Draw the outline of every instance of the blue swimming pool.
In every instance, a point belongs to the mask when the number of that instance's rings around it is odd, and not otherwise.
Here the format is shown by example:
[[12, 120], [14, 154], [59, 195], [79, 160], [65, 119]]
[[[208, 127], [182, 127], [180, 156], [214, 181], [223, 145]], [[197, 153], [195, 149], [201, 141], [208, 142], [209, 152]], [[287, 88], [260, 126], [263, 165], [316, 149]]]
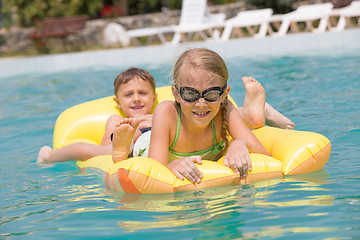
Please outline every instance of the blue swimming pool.
[[[355, 52], [347, 55], [290, 55], [257, 58], [237, 57], [225, 57], [230, 73], [231, 96], [241, 105], [244, 95], [244, 90], [240, 76], [249, 75], [259, 80], [266, 90], [267, 101], [295, 122], [298, 130], [306, 130], [320, 133], [328, 137], [332, 143], [332, 153], [326, 167], [318, 172], [260, 182], [252, 185], [215, 187], [196, 192], [184, 192], [172, 194], [142, 195], [107, 192], [95, 175], [84, 174], [76, 168], [74, 163], [64, 163], [42, 166], [35, 164], [38, 148], [52, 143], [52, 131], [57, 116], [65, 109], [75, 104], [113, 94], [113, 81], [117, 74], [124, 69], [113, 67], [83, 68], [49, 74], [43, 73], [31, 73], [2, 78], [0, 82], [0, 143], [0, 177], [0, 239], [225, 239], [360, 239], [360, 54]], [[171, 63], [157, 64], [144, 64], [136, 66], [146, 69], [155, 76], [158, 86], [169, 85], [171, 77]]]

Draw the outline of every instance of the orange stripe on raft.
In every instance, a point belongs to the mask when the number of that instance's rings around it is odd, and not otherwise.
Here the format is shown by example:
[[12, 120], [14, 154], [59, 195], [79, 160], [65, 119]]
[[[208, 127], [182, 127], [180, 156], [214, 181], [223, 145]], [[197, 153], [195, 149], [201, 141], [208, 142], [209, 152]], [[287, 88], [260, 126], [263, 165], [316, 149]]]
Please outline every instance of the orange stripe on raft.
[[124, 192], [131, 193], [140, 193], [128, 176], [128, 175], [125, 169], [123, 168], [119, 168], [118, 172], [118, 176], [119, 182]]
[[330, 141], [327, 145], [318, 152], [300, 164], [286, 175], [293, 175], [302, 174], [306, 173], [313, 172], [320, 170], [324, 167], [330, 155], [331, 151], [331, 145]]
[[105, 180], [104, 178], [105, 185], [107, 189], [110, 189], [109, 182], [109, 173], [106, 173], [105, 176]]

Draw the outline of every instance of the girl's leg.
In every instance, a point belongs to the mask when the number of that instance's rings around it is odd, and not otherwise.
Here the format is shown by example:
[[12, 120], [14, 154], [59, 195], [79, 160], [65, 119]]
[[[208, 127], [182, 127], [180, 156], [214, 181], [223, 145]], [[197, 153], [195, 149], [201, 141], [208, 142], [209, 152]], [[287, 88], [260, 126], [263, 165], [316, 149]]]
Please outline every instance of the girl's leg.
[[[264, 110], [266, 124], [269, 126], [271, 126], [284, 129], [294, 129], [296, 125], [288, 118], [272, 107], [270, 104], [266, 103], [265, 104], [265, 112]], [[243, 115], [242, 110], [243, 112], [243, 107], [238, 107], [237, 109], [239, 112], [242, 117]], [[248, 127], [250, 125], [245, 119], [243, 120], [247, 123]], [[254, 128], [256, 127], [252, 127], [250, 128]]]
[[243, 119], [249, 128], [255, 129], [264, 126], [266, 121], [266, 125], [287, 129], [292, 129], [296, 126], [292, 121], [282, 114], [276, 110], [269, 104], [265, 102], [265, 91], [261, 84], [253, 78], [249, 77], [244, 77], [243, 81], [246, 91], [244, 102], [244, 107], [239, 107], [238, 110]]
[[295, 123], [294, 123], [288, 118], [272, 107], [270, 104], [266, 103], [265, 104], [265, 114], [266, 124], [269, 126], [271, 126], [286, 129], [294, 129], [295, 127]]
[[137, 128], [139, 124], [139, 121], [135, 118], [125, 118], [127, 119], [122, 119], [116, 126], [114, 130], [113, 137], [113, 151], [112, 153], [113, 157], [113, 161], [116, 162], [127, 159], [132, 147], [133, 143], [133, 138]]
[[74, 143], [55, 150], [54, 151], [51, 147], [47, 146], [42, 147], [39, 152], [37, 163], [42, 164], [57, 162], [63, 162], [73, 160], [86, 160], [95, 156], [102, 155], [111, 154], [112, 150], [112, 145], [100, 145], [85, 143]]
[[261, 84], [257, 81], [251, 77], [243, 77], [243, 82], [246, 92], [244, 102], [244, 106], [238, 109], [240, 114], [245, 122], [249, 128], [253, 128], [255, 129], [261, 127], [265, 125], [265, 91]]

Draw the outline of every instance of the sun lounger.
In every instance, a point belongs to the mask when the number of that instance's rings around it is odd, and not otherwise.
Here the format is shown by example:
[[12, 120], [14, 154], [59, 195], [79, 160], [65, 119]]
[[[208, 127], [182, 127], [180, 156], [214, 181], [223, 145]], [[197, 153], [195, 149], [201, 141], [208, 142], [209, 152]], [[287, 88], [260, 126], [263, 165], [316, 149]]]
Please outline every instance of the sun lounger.
[[[319, 3], [321, 4], [316, 4], [299, 6], [296, 10], [286, 14], [274, 15], [270, 18], [270, 23], [275, 22], [281, 22], [280, 28], [279, 28], [278, 32], [273, 32], [272, 35], [275, 36], [282, 36], [286, 35], [289, 31], [296, 32], [300, 32], [298, 25], [298, 23], [303, 22], [305, 23], [305, 29], [302, 31], [310, 31], [315, 33], [319, 32], [323, 32], [326, 30], [328, 23], [329, 15], [333, 7], [333, 3]], [[314, 28], [313, 23], [315, 20], [319, 20], [318, 28]]]
[[356, 0], [358, 1], [352, 1], [351, 4], [345, 7], [337, 9], [333, 9], [330, 14], [330, 18], [333, 17], [339, 17], [336, 27], [331, 27], [330, 25], [331, 31], [341, 31], [347, 28], [352, 26], [351, 19], [351, 18], [355, 18], [355, 24], [360, 27], [360, 18], [356, 17], [360, 17], [360, 0]]
[[167, 26], [153, 27], [137, 29], [129, 30], [128, 29], [127, 34], [130, 39], [130, 40], [134, 41], [136, 45], [139, 45], [138, 37], [148, 37], [146, 44], [146, 45], [150, 44], [153, 40], [155, 36], [160, 40], [162, 44], [164, 44], [168, 43], [168, 42], [165, 37], [166, 32], [167, 33], [172, 33], [175, 31], [175, 26]]
[[[273, 10], [269, 8], [265, 9], [243, 11], [238, 13], [236, 17], [229, 19], [225, 21], [225, 25], [223, 33], [220, 40], [224, 41], [228, 40], [232, 35], [242, 36], [242, 28], [246, 28], [250, 35], [258, 38], [265, 37], [267, 33], [268, 26], [268, 22], [273, 12]], [[260, 26], [258, 31], [256, 34], [253, 28], [255, 26]]]
[[[207, 40], [209, 37], [212, 38], [214, 33], [213, 30], [217, 27], [223, 26], [226, 16], [224, 13], [210, 14], [207, 7], [207, 0], [183, 0], [179, 24], [177, 25], [170, 25], [157, 27], [141, 28], [126, 31], [121, 25], [115, 27], [114, 23], [109, 23], [106, 27], [104, 31], [105, 44], [109, 45], [113, 44], [117, 41], [126, 47], [132, 40], [137, 45], [139, 45], [138, 37], [148, 37], [146, 44], [149, 44], [153, 41], [154, 37], [158, 37], [162, 44], [171, 44], [175, 45], [181, 42], [188, 41], [197, 37]], [[165, 34], [172, 34], [172, 40], [168, 41], [165, 36]]]
[[[179, 43], [188, 41], [192, 40], [196, 40], [196, 37], [200, 37], [204, 40], [208, 40], [209, 38], [213, 38], [213, 29], [223, 26], [226, 16], [226, 15], [222, 13], [216, 14], [210, 14], [207, 5], [207, 0], [183, 0], [182, 3], [181, 15], [179, 23], [175, 28], [175, 33], [173, 38], [171, 42], [174, 45]], [[215, 38], [218, 36], [216, 34]]]

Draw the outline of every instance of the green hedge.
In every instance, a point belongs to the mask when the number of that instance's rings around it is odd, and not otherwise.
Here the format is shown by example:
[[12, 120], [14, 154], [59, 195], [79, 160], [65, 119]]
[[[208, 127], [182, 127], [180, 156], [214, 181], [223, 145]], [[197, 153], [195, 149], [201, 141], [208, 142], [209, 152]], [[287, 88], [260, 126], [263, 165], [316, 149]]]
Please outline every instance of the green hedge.
[[[35, 19], [42, 19], [46, 17], [59, 17], [86, 14], [93, 18], [98, 18], [101, 10], [105, 4], [111, 5], [115, 0], [31, 0], [3, 0], [1, 7], [2, 17], [1, 21], [7, 27], [15, 24], [24, 27], [28, 27], [33, 25]], [[162, 6], [171, 10], [180, 9], [181, 7], [181, 0], [128, 0], [129, 8], [129, 15], [157, 12], [161, 11]], [[295, 0], [215, 0], [208, 0], [209, 3], [214, 4], [222, 4], [243, 1], [258, 8], [272, 8], [275, 13], [282, 13], [292, 11], [291, 7]]]
[[296, 0], [245, 0], [246, 2], [247, 3], [259, 9], [266, 8], [272, 8], [275, 14], [281, 14], [289, 12], [295, 9], [292, 8], [293, 3], [298, 2], [300, 2]]

